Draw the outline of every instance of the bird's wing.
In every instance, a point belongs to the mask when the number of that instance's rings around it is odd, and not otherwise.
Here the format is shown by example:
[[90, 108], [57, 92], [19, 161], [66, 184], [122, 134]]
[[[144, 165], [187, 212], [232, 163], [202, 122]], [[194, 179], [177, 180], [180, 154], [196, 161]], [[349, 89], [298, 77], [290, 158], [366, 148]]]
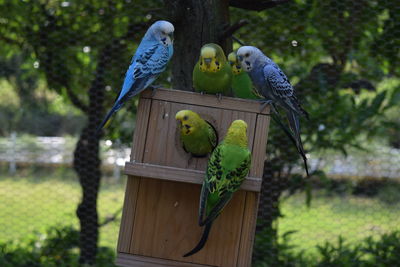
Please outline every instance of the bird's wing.
[[267, 85], [271, 91], [272, 94], [277, 101], [287, 110], [291, 110], [295, 112], [300, 115], [304, 115], [304, 116], [308, 117], [308, 113], [301, 107], [294, 93], [294, 90], [287, 77], [282, 71], [276, 64], [268, 64], [263, 68], [264, 77], [266, 81]]
[[132, 97], [147, 87], [157, 78], [160, 73], [164, 71], [169, 60], [168, 50], [165, 47], [158, 43], [146, 47], [148, 48], [142, 50], [142, 53], [134, 56], [130, 65], [126, 73], [124, 83], [121, 91], [118, 97], [118, 101], [126, 97]]
[[[248, 152], [241, 162], [241, 163], [231, 170], [227, 171], [226, 176], [222, 167], [223, 161], [222, 157], [223, 153], [224, 145], [219, 145], [214, 151], [209, 161], [204, 184], [207, 186], [204, 190], [204, 196], [207, 195], [217, 193], [218, 196], [218, 200], [209, 211], [207, 217], [203, 220], [199, 222], [200, 226], [205, 225], [216, 219], [222, 210], [230, 200], [232, 197], [234, 192], [238, 190], [249, 171], [251, 158], [250, 152]], [[207, 198], [200, 203], [203, 203], [203, 209], [201, 214], [204, 216], [205, 210], [207, 206]]]
[[218, 135], [216, 130], [212, 124], [207, 121], [206, 122], [208, 126], [208, 133], [209, 141], [214, 149], [217, 145], [218, 141]]
[[283, 98], [287, 98], [292, 96], [294, 92], [293, 88], [285, 74], [283, 73], [279, 67], [273, 64], [268, 64], [264, 67], [263, 71], [265, 79], [272, 92], [274, 96], [282, 99]]
[[167, 48], [160, 44], [155, 44], [142, 53], [142, 55], [137, 58], [136, 63], [136, 67], [133, 73], [134, 79], [138, 79], [146, 77], [152, 75], [158, 75], [165, 70], [167, 64], [170, 58]]

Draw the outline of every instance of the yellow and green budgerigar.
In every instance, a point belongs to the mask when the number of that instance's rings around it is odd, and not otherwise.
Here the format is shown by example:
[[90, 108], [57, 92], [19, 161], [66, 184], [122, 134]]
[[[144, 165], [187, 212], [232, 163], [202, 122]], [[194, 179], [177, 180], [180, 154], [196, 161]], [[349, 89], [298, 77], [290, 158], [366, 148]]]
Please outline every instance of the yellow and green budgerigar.
[[196, 92], [206, 93], [211, 94], [215, 94], [219, 96], [224, 95], [229, 95], [231, 90], [231, 85], [232, 73], [231, 68], [227, 60], [223, 50], [219, 45], [213, 43], [209, 43], [204, 45], [201, 49], [200, 53], [200, 57], [193, 70], [193, 86]]
[[179, 124], [180, 138], [182, 142], [183, 147], [185, 151], [196, 157], [202, 157], [206, 156], [213, 151], [216, 146], [218, 142], [217, 133], [214, 127], [208, 122], [200, 117], [197, 113], [190, 110], [181, 110], [177, 112], [175, 117]]
[[243, 120], [234, 120], [230, 126], [224, 139], [214, 150], [209, 160], [205, 177], [203, 183], [200, 197], [199, 212], [199, 226], [205, 226], [201, 239], [194, 249], [184, 255], [186, 257], [198, 252], [203, 248], [206, 242], [212, 225], [215, 220], [220, 214], [223, 209], [232, 198], [233, 194], [238, 190], [248, 173], [250, 168], [251, 160], [251, 153], [248, 148], [247, 125]]
[[247, 99], [263, 99], [258, 93], [254, 87], [250, 77], [247, 72], [243, 71], [240, 63], [237, 58], [236, 52], [231, 52], [228, 56], [228, 60], [232, 70], [232, 92], [235, 97]]

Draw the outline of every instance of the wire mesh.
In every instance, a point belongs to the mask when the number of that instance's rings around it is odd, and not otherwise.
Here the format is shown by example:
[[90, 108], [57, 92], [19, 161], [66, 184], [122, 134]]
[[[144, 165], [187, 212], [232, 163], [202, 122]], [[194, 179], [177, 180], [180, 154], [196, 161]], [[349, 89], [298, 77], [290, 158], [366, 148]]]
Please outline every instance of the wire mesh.
[[[243, 44], [257, 46], [280, 66], [289, 78], [303, 107], [310, 113], [311, 120], [301, 120], [302, 137], [311, 169], [311, 177], [306, 179], [300, 157], [280, 128], [271, 122], [252, 264], [259, 266], [394, 266], [400, 257], [399, 227], [400, 217], [399, 151], [400, 121], [398, 117], [400, 94], [399, 63], [400, 31], [400, 6], [396, 1], [386, 0], [334, 1], [297, 0], [284, 2], [261, 11], [254, 11], [237, 7], [240, 1], [230, 1], [229, 16], [232, 24], [245, 19], [243, 26], [233, 33], [233, 50]], [[115, 116], [101, 140], [92, 133], [118, 93], [133, 52], [151, 21], [166, 18], [163, 1], [102, 1], [80, 3], [73, 1], [5, 1], [0, 12], [0, 123], [0, 266], [52, 266], [63, 263], [67, 266], [77, 264], [79, 241], [77, 231], [80, 227], [76, 212], [82, 193], [78, 177], [85, 177], [89, 191], [87, 209], [98, 211], [92, 223], [94, 237], [99, 225], [98, 248], [87, 248], [97, 250], [97, 264], [107, 266], [113, 263], [126, 179], [120, 170], [129, 156], [131, 137], [136, 115], [137, 99], [130, 101]], [[169, 68], [157, 82], [168, 87], [172, 78]]]

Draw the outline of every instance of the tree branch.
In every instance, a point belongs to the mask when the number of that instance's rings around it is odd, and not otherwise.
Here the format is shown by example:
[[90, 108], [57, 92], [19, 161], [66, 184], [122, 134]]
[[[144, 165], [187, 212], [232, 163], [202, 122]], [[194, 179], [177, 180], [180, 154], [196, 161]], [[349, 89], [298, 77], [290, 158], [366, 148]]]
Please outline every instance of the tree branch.
[[357, 94], [359, 94], [361, 90], [361, 89], [365, 89], [369, 91], [376, 91], [376, 89], [374, 85], [369, 81], [365, 79], [358, 79], [360, 80], [356, 80], [344, 85], [343, 88], [350, 88]]
[[223, 30], [219, 37], [219, 40], [220, 42], [232, 36], [234, 32], [235, 32], [241, 28], [249, 23], [248, 20], [243, 19], [235, 23], [234, 24], [227, 27]]
[[288, 2], [292, 0], [260, 0], [262, 1], [254, 0], [230, 0], [229, 2], [230, 6], [249, 10], [262, 11], [262, 10], [272, 8], [278, 5], [287, 3]]
[[122, 212], [122, 207], [119, 209], [111, 215], [105, 218], [103, 222], [99, 223], [99, 227], [102, 227], [116, 220], [117, 220], [118, 215]]
[[81, 110], [82, 112], [87, 113], [88, 111], [88, 105], [84, 104], [79, 98], [72, 90], [69, 86], [66, 86], [66, 91], [69, 98], [73, 105]]
[[242, 46], [245, 46], [245, 43], [238, 38], [232, 35], [232, 39], [238, 43]]

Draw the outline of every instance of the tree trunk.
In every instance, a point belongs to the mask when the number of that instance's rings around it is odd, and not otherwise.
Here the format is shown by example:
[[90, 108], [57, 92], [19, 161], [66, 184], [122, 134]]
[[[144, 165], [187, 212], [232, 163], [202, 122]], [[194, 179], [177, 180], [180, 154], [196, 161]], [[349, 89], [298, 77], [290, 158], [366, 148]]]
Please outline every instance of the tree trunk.
[[82, 132], [74, 153], [74, 167], [79, 177], [79, 179], [82, 189], [82, 199], [80, 204], [79, 204], [76, 212], [80, 222], [80, 248], [81, 250], [79, 263], [94, 265], [97, 252], [98, 232], [98, 224], [97, 199], [101, 176], [100, 167], [101, 162], [98, 155], [99, 147], [99, 138], [94, 138], [95, 132], [91, 129], [96, 129], [96, 126], [91, 123], [88, 124]]
[[87, 124], [81, 134], [74, 152], [74, 168], [78, 175], [82, 190], [82, 198], [81, 202], [78, 206], [76, 213], [80, 221], [80, 248], [81, 250], [79, 262], [82, 264], [87, 264], [91, 265], [95, 264], [99, 231], [98, 215], [97, 210], [97, 200], [100, 184], [101, 174], [100, 167], [101, 161], [99, 157], [99, 146], [100, 136], [95, 132], [102, 118], [99, 114], [103, 114], [104, 90], [105, 86], [104, 81], [104, 75], [106, 67], [112, 52], [110, 44], [101, 51], [98, 63], [95, 77], [89, 90], [89, 102], [87, 114], [88, 118]]
[[192, 90], [192, 74], [193, 68], [199, 57], [200, 48], [205, 44], [210, 42], [217, 43], [227, 52], [233, 48], [230, 39], [220, 40], [224, 28], [229, 25], [229, 1], [225, 0], [206, 0], [202, 1], [194, 0], [165, 0], [167, 10], [171, 10], [171, 20], [175, 27], [174, 55], [171, 63], [172, 71], [172, 86], [177, 89], [184, 90]]

